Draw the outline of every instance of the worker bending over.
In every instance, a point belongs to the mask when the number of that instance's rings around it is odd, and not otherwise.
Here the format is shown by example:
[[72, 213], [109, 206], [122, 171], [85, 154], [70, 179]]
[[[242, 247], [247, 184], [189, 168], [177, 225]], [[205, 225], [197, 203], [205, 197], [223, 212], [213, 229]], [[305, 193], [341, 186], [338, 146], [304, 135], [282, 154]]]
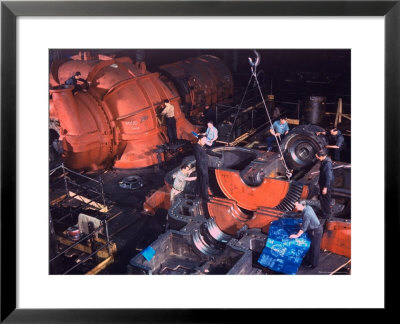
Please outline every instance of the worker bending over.
[[[340, 161], [341, 159], [340, 153], [344, 148], [344, 138], [341, 131], [336, 128], [334, 128], [330, 130], [330, 134], [327, 139], [328, 143], [325, 147], [330, 150], [329, 151], [329, 155], [336, 161]], [[318, 136], [322, 135], [326, 136], [326, 132], [324, 131], [322, 132], [316, 132], [317, 137]]]
[[191, 168], [189, 164], [183, 164], [178, 172], [176, 173], [175, 178], [171, 192], [170, 197], [171, 205], [174, 201], [175, 197], [183, 192], [186, 182], [187, 181], [193, 181], [197, 179], [197, 177], [189, 177], [189, 175], [193, 172], [195, 168]]
[[300, 237], [304, 232], [306, 232], [311, 242], [310, 247], [308, 251], [303, 260], [304, 267], [309, 268], [313, 268], [317, 267], [319, 263], [319, 259], [320, 247], [323, 231], [322, 225], [320, 224], [319, 220], [311, 206], [307, 205], [305, 201], [301, 200], [302, 201], [296, 201], [294, 205], [296, 210], [300, 212], [302, 217], [302, 222], [301, 227], [297, 234], [293, 234], [288, 237], [292, 239]]

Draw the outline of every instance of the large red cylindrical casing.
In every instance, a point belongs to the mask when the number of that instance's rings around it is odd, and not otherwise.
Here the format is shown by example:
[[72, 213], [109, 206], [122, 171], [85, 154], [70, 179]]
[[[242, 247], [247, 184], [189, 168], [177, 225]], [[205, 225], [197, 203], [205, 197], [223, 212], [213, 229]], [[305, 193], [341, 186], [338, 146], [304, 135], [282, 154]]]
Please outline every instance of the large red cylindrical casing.
[[171, 64], [164, 65], [159, 67], [160, 72], [165, 76], [166, 82], [173, 84], [177, 89], [182, 99], [182, 104], [194, 110], [197, 108], [202, 108], [206, 105], [214, 105], [218, 103], [229, 102], [233, 95], [233, 78], [231, 73], [224, 63], [217, 57], [210, 55], [201, 55], [203, 56], [191, 58]]
[[112, 139], [111, 128], [109, 127], [105, 116], [98, 113], [96, 107], [96, 102], [90, 96], [73, 96], [72, 91], [73, 87], [69, 87], [64, 89], [55, 89], [51, 90], [52, 98], [52, 107], [60, 124], [60, 139], [64, 152], [63, 157], [67, 166], [77, 169], [95, 169], [107, 162], [110, 158], [111, 153], [115, 150], [116, 146]]
[[[134, 65], [128, 57], [119, 59], [97, 60], [88, 61], [82, 60], [59, 61], [52, 65], [50, 77], [51, 92], [51, 117], [58, 120], [60, 125], [60, 138], [64, 150], [63, 157], [67, 166], [76, 169], [95, 169], [113, 165], [118, 168], [137, 168], [146, 167], [158, 163], [156, 148], [167, 141], [166, 127], [162, 125], [157, 115], [156, 109], [168, 98], [173, 106], [174, 104], [178, 138], [193, 140], [192, 131], [196, 130], [185, 118], [180, 109], [180, 98], [175, 88], [168, 86], [160, 80], [159, 73], [149, 73], [143, 63]], [[72, 89], [62, 84], [77, 71], [81, 71], [81, 78], [86, 79], [90, 84], [88, 93], [79, 91], [73, 96]]]

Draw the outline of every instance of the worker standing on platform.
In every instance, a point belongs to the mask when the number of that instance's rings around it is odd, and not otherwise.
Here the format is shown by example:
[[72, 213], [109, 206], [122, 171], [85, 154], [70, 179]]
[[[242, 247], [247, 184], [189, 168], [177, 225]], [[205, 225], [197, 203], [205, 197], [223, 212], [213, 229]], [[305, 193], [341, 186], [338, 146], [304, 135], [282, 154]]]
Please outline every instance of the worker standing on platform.
[[209, 196], [208, 195], [209, 177], [208, 172], [208, 156], [204, 146], [207, 140], [204, 135], [198, 135], [198, 142], [193, 145], [194, 154], [196, 159], [196, 168], [198, 181], [197, 185], [198, 193], [203, 199], [208, 200]]
[[304, 232], [306, 232], [311, 241], [310, 247], [308, 251], [303, 260], [304, 267], [311, 269], [317, 267], [319, 263], [319, 259], [320, 247], [323, 231], [322, 225], [320, 223], [314, 211], [311, 206], [307, 205], [305, 201], [297, 201], [294, 205], [297, 211], [301, 212], [302, 220], [301, 227], [297, 234], [293, 234], [288, 237], [292, 239], [300, 237]]
[[282, 141], [285, 135], [287, 135], [289, 131], [289, 127], [287, 121], [287, 117], [283, 115], [282, 115], [279, 120], [277, 120], [272, 124], [270, 129], [269, 131], [272, 136], [267, 137], [267, 150], [268, 152], [272, 150], [272, 144], [275, 140], [276, 137], [280, 141]]
[[164, 108], [161, 113], [161, 115], [166, 115], [167, 133], [169, 140], [169, 144], [177, 144], [177, 138], [176, 123], [174, 110], [174, 106], [170, 103], [168, 99], [164, 99]]
[[[330, 134], [328, 137], [328, 145], [324, 146], [329, 150], [329, 155], [336, 161], [340, 161], [341, 159], [340, 153], [344, 148], [344, 138], [341, 131], [336, 128], [334, 128], [330, 130]], [[326, 132], [316, 132], [316, 136], [322, 135], [326, 136]]]
[[218, 131], [216, 127], [214, 127], [212, 119], [207, 122], [207, 127], [208, 127], [205, 133], [201, 133], [200, 135], [205, 135], [207, 140], [206, 143], [207, 145], [211, 147], [218, 138]]
[[322, 214], [323, 214], [324, 222], [331, 218], [331, 193], [333, 185], [333, 179], [334, 181], [333, 172], [332, 161], [327, 155], [326, 150], [322, 150], [316, 153], [316, 158], [321, 162], [319, 172], [319, 179], [318, 181], [320, 189], [320, 194], [319, 198], [321, 206]]
[[189, 177], [190, 173], [194, 172], [194, 168], [192, 168], [187, 164], [183, 164], [180, 170], [176, 173], [175, 178], [172, 189], [171, 190], [170, 198], [171, 204], [173, 203], [176, 196], [183, 192], [186, 182], [187, 181], [193, 181], [197, 179], [197, 177]]
[[208, 162], [209, 160], [208, 155], [215, 156], [219, 158], [223, 157], [222, 153], [214, 152], [210, 149], [206, 149], [205, 146], [207, 139], [204, 135], [198, 135], [198, 142], [193, 145], [193, 149], [196, 160], [196, 164], [197, 178], [198, 179], [197, 186], [197, 191], [199, 196], [203, 198], [204, 201], [207, 201], [209, 198], [208, 191], [209, 185]]

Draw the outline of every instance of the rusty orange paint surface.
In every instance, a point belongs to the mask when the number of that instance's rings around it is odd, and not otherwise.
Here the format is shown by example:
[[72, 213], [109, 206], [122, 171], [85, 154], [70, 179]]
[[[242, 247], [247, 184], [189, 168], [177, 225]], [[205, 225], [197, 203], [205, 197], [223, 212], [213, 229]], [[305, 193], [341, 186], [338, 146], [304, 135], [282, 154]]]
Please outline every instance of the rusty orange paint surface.
[[284, 213], [282, 211], [271, 208], [263, 207], [258, 208], [254, 213], [254, 217], [248, 222], [249, 224], [249, 228], [260, 228], [264, 233], [268, 234], [269, 229], [271, 222], [275, 221], [281, 218], [282, 217]]
[[165, 209], [169, 209], [171, 207], [170, 202], [170, 190], [169, 186], [165, 185], [161, 188], [151, 193], [147, 198], [146, 196], [146, 200], [143, 204], [143, 210], [147, 213], [153, 215], [155, 215], [156, 211], [161, 208]]
[[219, 198], [213, 197], [208, 203], [208, 209], [210, 217], [214, 218], [215, 222], [220, 229], [227, 234], [234, 235], [245, 225], [249, 228], [260, 228], [267, 234], [271, 222], [278, 219], [284, 215], [282, 211], [277, 210], [270, 208], [261, 208], [249, 216], [240, 209], [235, 201], [223, 198]]
[[[199, 131], [185, 117], [180, 109], [181, 99], [176, 88], [166, 85], [161, 79], [159, 73], [151, 73], [146, 70], [145, 64], [134, 64], [130, 58], [115, 59], [110, 57], [98, 58], [92, 56], [90, 61], [78, 56], [71, 60], [63, 60], [54, 62], [51, 68], [50, 77], [51, 90], [50, 95], [51, 118], [58, 119], [60, 126], [59, 133], [61, 142], [64, 152], [62, 156], [67, 166], [73, 169], [97, 169], [113, 166], [117, 168], [141, 168], [159, 163], [155, 149], [168, 141], [166, 126], [159, 117], [160, 107], [165, 99], [169, 99], [175, 110], [176, 127], [178, 139], [195, 140], [191, 131]], [[87, 92], [79, 91], [73, 94], [72, 87], [65, 87], [64, 82], [78, 71], [82, 72], [80, 77], [91, 83]]]
[[284, 180], [269, 178], [264, 178], [263, 182], [258, 186], [248, 186], [242, 179], [239, 171], [235, 170], [216, 169], [215, 172], [219, 186], [225, 195], [230, 199], [237, 201], [238, 206], [250, 210], [255, 211], [259, 206], [270, 207], [275, 207], [283, 200], [287, 193], [289, 188], [289, 182]]
[[345, 256], [351, 259], [351, 223], [344, 222], [340, 221], [328, 221], [326, 224], [321, 243], [321, 249], [325, 249], [333, 253]]
[[239, 229], [243, 227], [246, 223], [249, 217], [243, 213], [238, 207], [235, 201], [219, 198], [212, 198], [208, 203], [208, 209], [210, 216], [214, 218], [216, 223], [220, 230], [226, 233], [231, 235], [235, 235]]
[[308, 185], [303, 185], [303, 188], [302, 193], [300, 197], [300, 199], [305, 200], [307, 199], [309, 193], [309, 189]]
[[[249, 214], [245, 213], [240, 209], [235, 201], [224, 198], [219, 198], [213, 197], [208, 203], [208, 210], [210, 217], [214, 218], [215, 222], [220, 229], [227, 234], [234, 235], [245, 225], [249, 228], [260, 228], [263, 232], [267, 234], [271, 223], [272, 222], [281, 218], [284, 213], [273, 208], [265, 207], [260, 207], [253, 213]], [[338, 221], [329, 221], [326, 225], [321, 243], [321, 249], [330, 251], [330, 252], [351, 258], [351, 224], [346, 222]]]

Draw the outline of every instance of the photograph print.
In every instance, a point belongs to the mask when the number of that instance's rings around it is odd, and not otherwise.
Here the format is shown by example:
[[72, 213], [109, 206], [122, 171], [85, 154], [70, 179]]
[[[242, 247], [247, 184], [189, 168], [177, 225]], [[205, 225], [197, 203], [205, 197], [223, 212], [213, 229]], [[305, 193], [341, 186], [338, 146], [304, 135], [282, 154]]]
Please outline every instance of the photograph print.
[[50, 275], [302, 275], [351, 275], [351, 49], [61, 49], [49, 49], [49, 269]]

